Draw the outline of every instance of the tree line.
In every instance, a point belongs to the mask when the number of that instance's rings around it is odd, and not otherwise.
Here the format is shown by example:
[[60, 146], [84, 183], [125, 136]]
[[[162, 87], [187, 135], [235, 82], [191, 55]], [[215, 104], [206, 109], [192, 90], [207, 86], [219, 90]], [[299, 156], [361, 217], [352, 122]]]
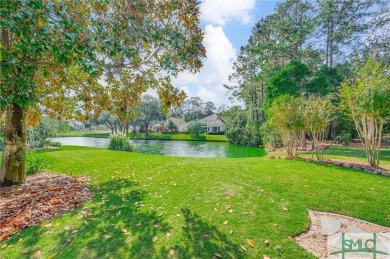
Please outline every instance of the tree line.
[[206, 117], [215, 113], [223, 111], [225, 106], [222, 106], [217, 109], [214, 103], [210, 101], [205, 102], [199, 97], [186, 98], [181, 106], [172, 106], [168, 111], [164, 111], [162, 103], [158, 98], [148, 95], [143, 95], [138, 106], [133, 106], [127, 107], [127, 111], [132, 113], [132, 116], [128, 116], [122, 121], [114, 106], [111, 110], [103, 111], [99, 117], [91, 120], [92, 123], [98, 125], [104, 125], [110, 129], [112, 133], [123, 133], [128, 134], [130, 127], [133, 132], [142, 132], [147, 133], [151, 125], [168, 119], [167, 131], [171, 132], [175, 132], [175, 126], [177, 131], [177, 125], [173, 125], [172, 126], [173, 121], [167, 118], [180, 118], [187, 122], [198, 120]]
[[[294, 156], [295, 145], [300, 141], [304, 142], [307, 137], [347, 142], [353, 137], [359, 137], [364, 141], [370, 137], [363, 134], [357, 123], [362, 120], [351, 116], [352, 107], [345, 109], [348, 105], [346, 94], [342, 90], [344, 85], [353, 85], [352, 89], [357, 88], [355, 82], [366, 72], [366, 76], [378, 75], [378, 78], [386, 77], [388, 73], [390, 32], [388, 26], [390, 7], [386, 1], [374, 0], [318, 0], [314, 1], [300, 0], [286, 0], [277, 4], [273, 13], [257, 22], [253, 29], [247, 44], [240, 49], [240, 53], [234, 64], [234, 72], [230, 77], [230, 83], [225, 86], [234, 99], [239, 99], [245, 104], [244, 108], [234, 107], [225, 113], [228, 123], [227, 134], [231, 142], [257, 146], [262, 144], [273, 147], [295, 143], [289, 155]], [[370, 89], [378, 94], [373, 100], [368, 93], [366, 99], [382, 102], [385, 107], [390, 105], [390, 98], [385, 99], [389, 86], [385, 81], [377, 79], [383, 84], [375, 90], [367, 84], [366, 89]], [[304, 125], [310, 119], [327, 122], [320, 132], [304, 129], [315, 127]], [[292, 134], [277, 126], [286, 123], [287, 118], [296, 119], [288, 125], [296, 124], [296, 133]], [[382, 115], [383, 123], [374, 124], [386, 132], [390, 129], [388, 117]], [[314, 118], [323, 109], [328, 110], [334, 112], [330, 115], [323, 114], [323, 118]], [[301, 118], [291, 116], [297, 112], [301, 114]], [[305, 107], [310, 109], [305, 119]], [[357, 95], [359, 91], [350, 91]], [[379, 69], [374, 73], [374, 67]]]

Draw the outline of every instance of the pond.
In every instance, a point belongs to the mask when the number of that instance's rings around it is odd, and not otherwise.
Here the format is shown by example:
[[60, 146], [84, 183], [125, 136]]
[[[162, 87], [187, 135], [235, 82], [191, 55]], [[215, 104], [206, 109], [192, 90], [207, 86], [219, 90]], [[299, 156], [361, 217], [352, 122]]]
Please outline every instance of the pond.
[[[131, 140], [129, 141], [135, 145], [137, 152], [149, 154], [153, 154], [169, 156], [188, 157], [224, 157], [229, 158], [252, 157], [260, 157], [266, 155], [265, 150], [260, 148], [235, 145], [224, 142], [189, 141], [174, 141], [152, 140]], [[87, 146], [92, 147], [107, 147], [108, 138], [75, 137], [62, 137], [52, 139], [61, 143], [64, 145]]]

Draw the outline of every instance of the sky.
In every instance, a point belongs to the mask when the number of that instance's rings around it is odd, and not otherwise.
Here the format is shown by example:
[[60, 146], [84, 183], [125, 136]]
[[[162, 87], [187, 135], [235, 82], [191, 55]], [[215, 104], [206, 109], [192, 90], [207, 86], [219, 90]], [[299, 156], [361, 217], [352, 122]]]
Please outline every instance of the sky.
[[228, 83], [228, 76], [233, 73], [233, 63], [239, 54], [240, 47], [246, 44], [251, 34], [251, 30], [257, 21], [273, 12], [276, 2], [272, 0], [202, 0], [200, 5], [201, 15], [201, 22], [200, 26], [204, 33], [204, 38], [203, 43], [206, 49], [207, 58], [203, 59], [203, 67], [200, 72], [196, 74], [182, 73], [176, 78], [172, 80], [175, 86], [180, 89], [185, 91], [188, 97], [196, 96], [201, 98], [205, 101], [212, 101], [217, 107], [223, 104], [230, 106], [232, 105], [228, 98], [227, 92], [223, 85]]

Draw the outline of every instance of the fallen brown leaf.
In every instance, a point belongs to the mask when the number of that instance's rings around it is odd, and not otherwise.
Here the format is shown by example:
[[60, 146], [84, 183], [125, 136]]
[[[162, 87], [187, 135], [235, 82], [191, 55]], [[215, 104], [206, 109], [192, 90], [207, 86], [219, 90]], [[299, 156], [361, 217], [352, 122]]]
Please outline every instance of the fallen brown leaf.
[[[39, 223], [48, 219], [62, 215], [89, 200], [93, 197], [88, 187], [88, 179], [84, 177], [73, 177], [65, 175], [45, 173], [40, 173], [34, 175], [28, 176], [24, 185], [16, 186], [4, 187], [0, 189], [0, 241], [7, 239], [21, 230]], [[47, 228], [51, 226], [50, 222], [42, 227]], [[39, 232], [34, 232], [33, 235], [39, 235]]]
[[248, 245], [253, 248], [255, 247], [255, 245], [253, 241], [248, 239], [246, 240]]

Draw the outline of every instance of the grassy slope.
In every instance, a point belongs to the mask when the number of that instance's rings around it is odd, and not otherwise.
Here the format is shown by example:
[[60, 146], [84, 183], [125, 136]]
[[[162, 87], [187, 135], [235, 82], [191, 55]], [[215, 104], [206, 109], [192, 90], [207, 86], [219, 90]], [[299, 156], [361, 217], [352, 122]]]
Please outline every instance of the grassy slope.
[[[216, 252], [226, 258], [235, 257], [262, 258], [263, 253], [273, 258], [314, 258], [288, 237], [304, 231], [309, 225], [306, 209], [339, 213], [390, 226], [390, 207], [386, 206], [390, 189], [390, 178], [360, 172], [347, 169], [301, 161], [275, 160], [264, 158], [221, 159], [179, 158], [148, 155], [81, 147], [64, 147], [59, 151], [39, 152], [51, 162], [53, 171], [77, 175], [83, 174], [93, 177], [92, 188], [95, 194], [94, 200], [85, 205], [91, 212], [90, 220], [82, 218], [80, 209], [26, 230], [4, 242], [0, 242], [0, 248], [3, 244], [14, 245], [0, 251], [0, 258], [19, 258], [24, 249], [30, 257], [39, 249], [44, 257], [69, 258], [124, 258], [164, 258], [172, 248], [179, 258], [212, 258]], [[79, 232], [72, 234], [63, 229], [67, 226], [77, 227]], [[249, 248], [246, 239], [254, 240], [255, 248]], [[270, 241], [269, 248], [264, 245], [265, 239]], [[246, 246], [247, 252], [241, 251], [240, 245]], [[233, 205], [230, 214], [226, 205]], [[130, 235], [122, 233], [124, 227]], [[151, 242], [154, 236], [158, 238], [156, 242]], [[282, 250], [274, 249], [279, 244]], [[44, 228], [49, 222], [53, 226]], [[254, 214], [243, 215], [246, 211]], [[171, 238], [165, 236], [169, 231]], [[103, 235], [111, 235], [107, 239]]]
[[[190, 140], [213, 141], [221, 141], [226, 142], [227, 140], [226, 136], [222, 135], [212, 135], [202, 134], [197, 136], [189, 134], [177, 133], [170, 134], [154, 133], [150, 133], [147, 139], [166, 140]], [[104, 137], [104, 138], [109, 136], [109, 132], [105, 131], [73, 131], [65, 133], [59, 134], [58, 137]], [[131, 133], [128, 138], [137, 139], [146, 139], [146, 135], [138, 133], [137, 134]]]

